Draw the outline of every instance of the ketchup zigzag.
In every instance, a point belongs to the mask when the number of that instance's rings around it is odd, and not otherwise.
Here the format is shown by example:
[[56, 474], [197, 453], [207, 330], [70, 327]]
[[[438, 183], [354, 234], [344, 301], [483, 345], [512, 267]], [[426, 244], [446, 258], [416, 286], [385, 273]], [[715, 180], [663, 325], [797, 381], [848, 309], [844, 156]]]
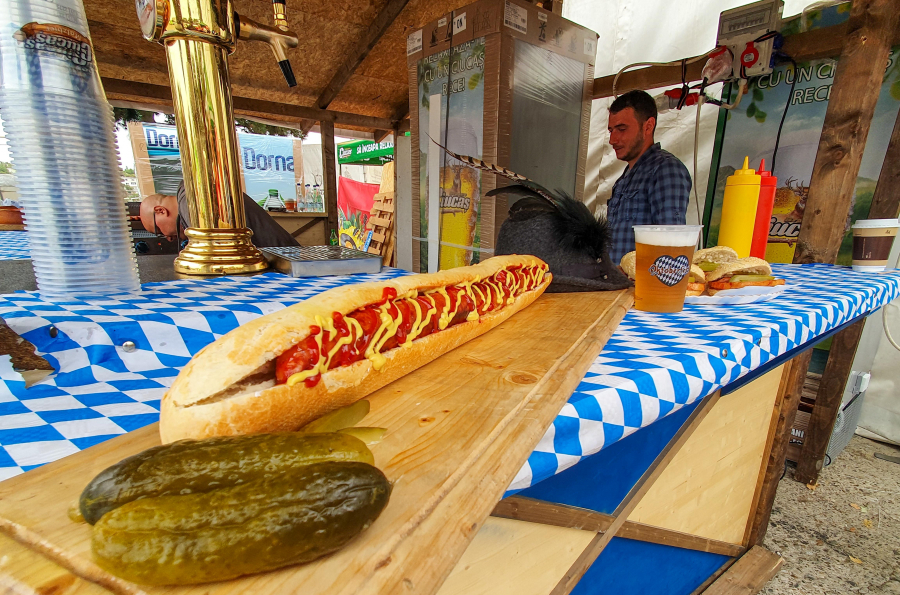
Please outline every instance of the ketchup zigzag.
[[276, 362], [276, 383], [292, 385], [301, 382], [311, 388], [318, 384], [323, 372], [368, 358], [376, 370], [381, 370], [385, 361], [384, 352], [406, 345], [418, 339], [468, 321], [475, 321], [488, 312], [498, 310], [513, 302], [515, 297], [538, 286], [542, 281], [545, 269], [539, 266], [505, 268], [483, 280], [452, 286], [435, 288], [424, 292], [412, 291], [399, 297], [394, 288], [385, 288], [382, 300], [344, 315], [334, 311], [331, 318], [316, 317], [319, 324], [310, 326], [310, 336], [277, 357]]

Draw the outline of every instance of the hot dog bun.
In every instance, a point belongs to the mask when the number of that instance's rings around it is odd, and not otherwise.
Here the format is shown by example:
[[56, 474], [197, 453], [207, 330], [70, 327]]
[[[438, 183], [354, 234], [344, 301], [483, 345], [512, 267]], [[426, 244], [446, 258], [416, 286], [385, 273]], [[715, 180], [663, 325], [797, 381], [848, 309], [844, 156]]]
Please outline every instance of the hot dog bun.
[[460, 345], [490, 330], [533, 302], [549, 285], [552, 276], [547, 271], [538, 286], [517, 296], [512, 303], [484, 314], [474, 321], [464, 322], [415, 340], [408, 345], [385, 351], [386, 364], [379, 370], [374, 370], [371, 360], [365, 359], [324, 372], [319, 382], [311, 388], [302, 383], [276, 385], [274, 375], [275, 358], [310, 335], [310, 326], [318, 324], [315, 317], [330, 318], [335, 311], [343, 315], [383, 300], [385, 288], [394, 288], [399, 296], [413, 290], [423, 291], [487, 278], [504, 268], [541, 266], [546, 270], [546, 263], [532, 256], [507, 255], [491, 258], [477, 265], [428, 274], [408, 276], [382, 282], [364, 283], [331, 289], [292, 306], [249, 322], [235, 329], [203, 349], [187, 364], [163, 398], [161, 404], [160, 433], [163, 444], [180, 439], [294, 430], [335, 409], [351, 404]]

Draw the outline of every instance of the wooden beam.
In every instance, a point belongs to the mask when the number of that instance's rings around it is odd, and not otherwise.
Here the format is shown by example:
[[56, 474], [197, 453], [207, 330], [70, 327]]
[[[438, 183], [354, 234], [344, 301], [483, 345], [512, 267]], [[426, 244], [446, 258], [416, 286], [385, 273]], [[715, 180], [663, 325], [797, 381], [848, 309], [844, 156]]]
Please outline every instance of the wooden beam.
[[893, 37], [900, 15], [900, 3], [893, 0], [856, 0], [851, 4], [847, 36], [838, 62], [811, 178], [807, 202], [793, 263], [835, 262], [845, 231], [845, 223], [853, 195], [870, 125], [874, 112]]
[[725, 572], [734, 564], [736, 560], [735, 557], [727, 560], [712, 574], [692, 591], [690, 595], [700, 595]]
[[806, 484], [815, 483], [823, 466], [827, 448], [842, 401], [843, 395], [866, 319], [862, 317], [853, 324], [834, 335], [825, 370], [822, 376], [812, 413], [804, 436], [803, 443], [795, 475], [796, 480]]
[[300, 235], [320, 222], [320, 218], [315, 218], [302, 225], [298, 229], [291, 233], [291, 236], [295, 238], [299, 237]]
[[[493, 510], [492, 516], [568, 528], [572, 528], [600, 533], [607, 531], [615, 518], [610, 515], [576, 507], [558, 504], [517, 496], [511, 496], [500, 501]], [[629, 539], [660, 544], [735, 557], [739, 556], [746, 550], [742, 546], [636, 522], [626, 521], [622, 526], [617, 535]]]
[[[841, 53], [848, 30], [848, 22], [830, 27], [796, 34], [785, 37], [782, 51], [799, 62], [822, 58], [835, 57]], [[653, 66], [629, 71], [620, 75], [617, 87], [617, 94], [630, 90], [639, 89], [645, 90], [681, 84], [681, 67], [678, 63], [670, 66]], [[612, 85], [614, 74], [594, 79], [592, 98], [597, 99], [612, 96]], [[701, 60], [687, 66], [687, 78], [689, 82], [696, 82], [702, 78], [701, 73], [705, 60]], [[900, 43], [900, 36], [895, 32], [892, 36], [892, 44]]]
[[386, 138], [393, 133], [393, 130], [375, 130], [373, 139], [375, 143], [380, 143]]
[[326, 241], [330, 241], [331, 233], [336, 233], [338, 228], [337, 197], [336, 149], [335, 149], [334, 126], [333, 122], [320, 122], [320, 127], [322, 143], [323, 173], [323, 182], [327, 215], [326, 232]]
[[[238, 97], [233, 97], [234, 111], [236, 115], [261, 118], [283, 124], [287, 123], [300, 124], [309, 121], [321, 121], [373, 130], [391, 129], [398, 123], [392, 119], [325, 110], [309, 107]], [[172, 105], [170, 88], [166, 86], [130, 82], [117, 79], [103, 78], [102, 82], [109, 101], [115, 104], [139, 104], [149, 106], [158, 105], [170, 114]]]
[[897, 218], [900, 213], [900, 113], [898, 113], [884, 159], [868, 215], [868, 219]]
[[[627, 71], [620, 76], [616, 85], [615, 94], [619, 95], [630, 90], [645, 90], [673, 85], [681, 83], [682, 69], [680, 64], [667, 66], [653, 66]], [[599, 99], [613, 96], [613, 83], [615, 74], [594, 79], [593, 86], [592, 99]], [[687, 66], [686, 78], [689, 83], [702, 79], [701, 72], [706, 60], [701, 60]]]
[[334, 100], [356, 70], [410, 0], [389, 0], [366, 30], [352, 51], [348, 54], [343, 62], [318, 98], [315, 105], [321, 109], [325, 109]]
[[754, 546], [735, 563], [717, 580], [710, 587], [704, 591], [704, 595], [756, 595], [765, 585], [780, 569], [783, 564], [783, 558], [761, 546]]
[[597, 535], [559, 582], [550, 595], [568, 595], [617, 533], [643, 497], [697, 428], [718, 400], [721, 390], [705, 396], [668, 443], [636, 482], [613, 512], [613, 520], [605, 531]]
[[779, 412], [774, 434], [775, 438], [771, 448], [767, 454], [767, 460], [760, 494], [752, 516], [747, 544], [751, 546], [762, 544], [765, 537], [778, 485], [783, 474], [786, 456], [793, 426], [812, 354], [811, 348], [788, 361], [783, 374], [778, 397], [780, 403]]

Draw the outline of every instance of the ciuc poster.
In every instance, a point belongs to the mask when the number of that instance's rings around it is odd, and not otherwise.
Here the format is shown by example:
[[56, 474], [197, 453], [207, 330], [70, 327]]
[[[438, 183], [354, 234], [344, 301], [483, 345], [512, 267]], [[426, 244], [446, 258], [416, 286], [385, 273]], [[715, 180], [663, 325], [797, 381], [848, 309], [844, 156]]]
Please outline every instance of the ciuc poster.
[[[287, 199], [297, 200], [297, 185], [302, 179], [302, 164], [295, 168], [295, 154], [300, 155], [300, 138], [238, 133], [243, 191], [262, 206], [271, 197], [282, 202]], [[135, 158], [135, 168], [141, 191], [144, 196], [154, 193], [175, 194], [183, 178], [176, 126], [143, 124], [138, 126], [129, 126]]]
[[[822, 59], [797, 63], [796, 75], [792, 65], [776, 67], [771, 74], [753, 79], [739, 106], [719, 118], [720, 151], [713, 191], [707, 245], [715, 245], [718, 235], [723, 195], [727, 177], [740, 167], [745, 156], [749, 156], [751, 167], [758, 168], [761, 160], [765, 158], [767, 170], [771, 166], [777, 132], [785, 107], [789, 105], [782, 131], [773, 173], [778, 179], [774, 210], [771, 218], [766, 258], [770, 262], [792, 262], [809, 192], [809, 186], [838, 60]], [[900, 104], [900, 64], [896, 47], [886, 63], [881, 89], [855, 188], [855, 193], [845, 226], [845, 237], [838, 256], [838, 264], [850, 265], [852, 238], [849, 230], [853, 220], [866, 218]], [[808, 16], [815, 26], [829, 26], [845, 20], [847, 8], [841, 5]], [[730, 97], [736, 99], [736, 89]]]
[[[483, 152], [484, 68], [485, 42], [481, 37], [420, 60], [417, 66], [418, 77], [420, 148], [420, 239], [420, 270], [428, 271], [428, 231], [429, 227], [428, 201], [429, 177], [428, 170], [429, 156], [436, 156], [440, 161], [440, 222], [439, 226], [440, 248], [439, 266], [441, 270], [480, 262], [481, 192], [481, 172], [453, 158], [431, 141], [432, 137], [455, 153], [480, 158]], [[440, 109], [440, 139], [430, 130], [431, 110]], [[439, 103], [434, 101], [439, 96]]]

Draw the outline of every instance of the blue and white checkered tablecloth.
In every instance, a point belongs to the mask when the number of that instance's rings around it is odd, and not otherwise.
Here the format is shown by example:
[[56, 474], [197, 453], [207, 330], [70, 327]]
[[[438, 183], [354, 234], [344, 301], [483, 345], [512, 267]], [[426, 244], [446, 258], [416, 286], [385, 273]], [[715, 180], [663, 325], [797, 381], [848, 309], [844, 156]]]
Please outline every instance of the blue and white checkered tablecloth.
[[[277, 274], [145, 284], [143, 293], [51, 304], [31, 292], [0, 296], [0, 315], [59, 371], [27, 390], [6, 356], [0, 356], [0, 479], [10, 477], [158, 420], [159, 400], [182, 366], [202, 347], [242, 323], [334, 286], [404, 275], [403, 271], [389, 269], [377, 276], [294, 279]], [[900, 270], [876, 276], [823, 265], [799, 266], [775, 265], [776, 274], [787, 279], [791, 287], [775, 300], [759, 304], [713, 308], [688, 305], [682, 313], [663, 315], [630, 311], [511, 485], [510, 492], [522, 489], [565, 469], [610, 444], [729, 383], [770, 360], [862, 314], [872, 311], [900, 296]], [[138, 347], [129, 353], [121, 347], [128, 340]], [[51, 338], [51, 326], [59, 332]]]
[[0, 231], [0, 260], [8, 260], [31, 259], [27, 231]]

